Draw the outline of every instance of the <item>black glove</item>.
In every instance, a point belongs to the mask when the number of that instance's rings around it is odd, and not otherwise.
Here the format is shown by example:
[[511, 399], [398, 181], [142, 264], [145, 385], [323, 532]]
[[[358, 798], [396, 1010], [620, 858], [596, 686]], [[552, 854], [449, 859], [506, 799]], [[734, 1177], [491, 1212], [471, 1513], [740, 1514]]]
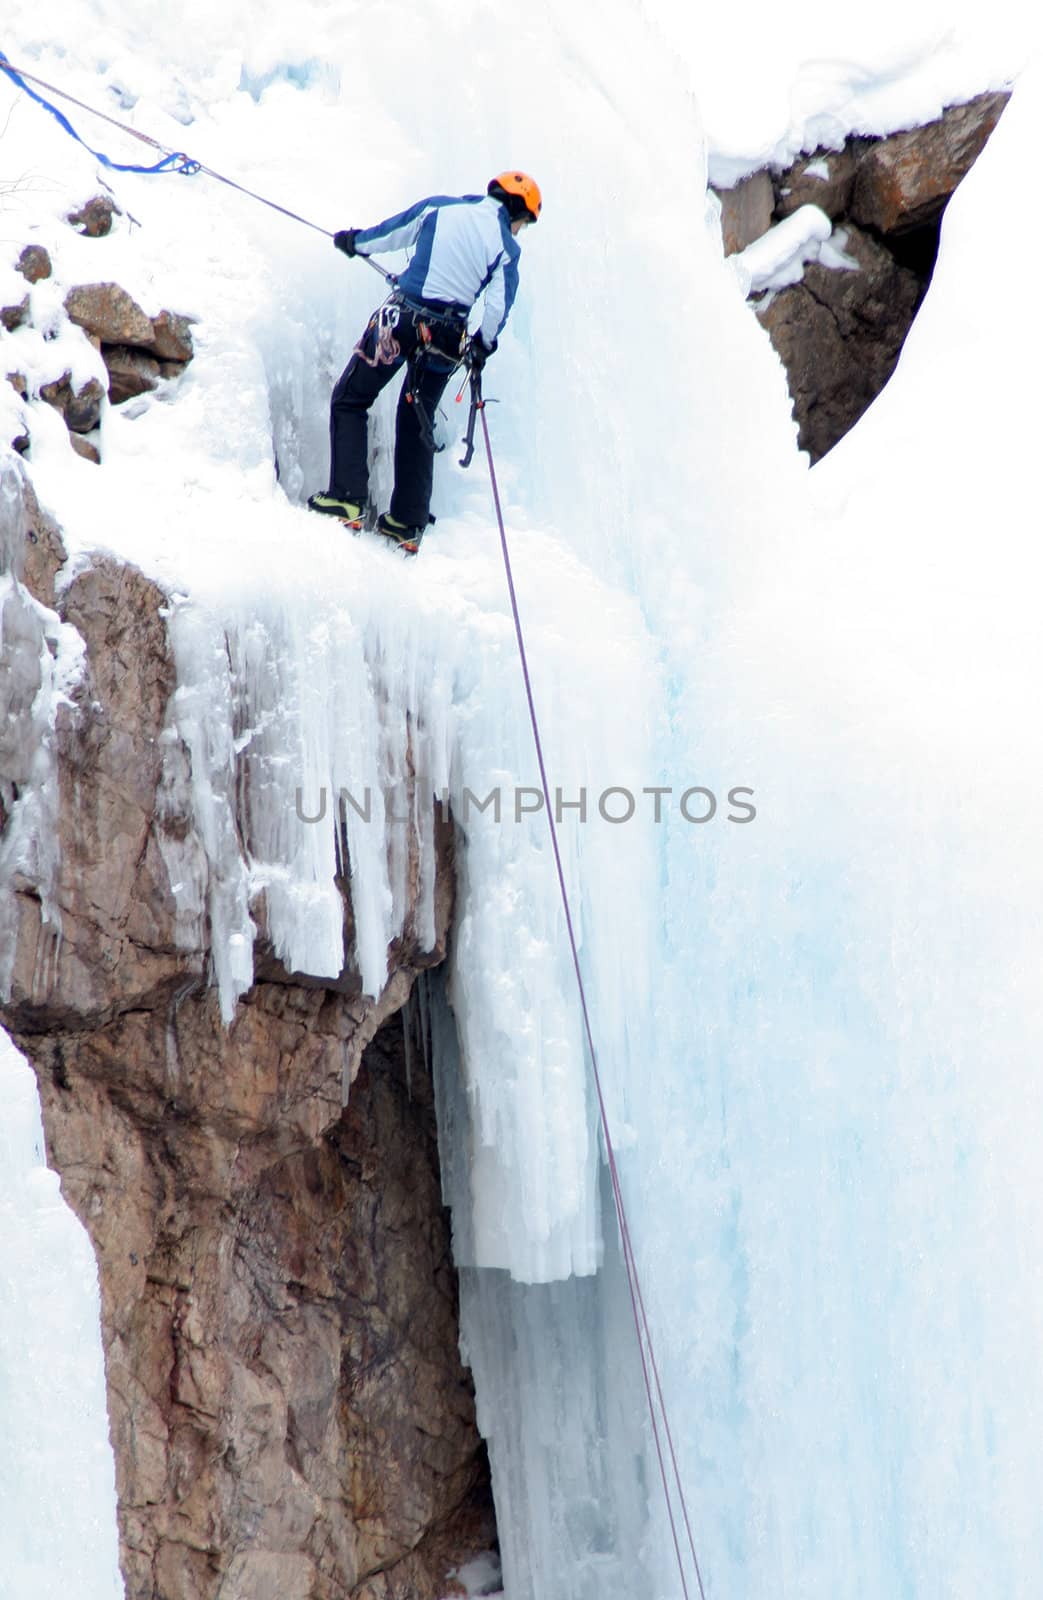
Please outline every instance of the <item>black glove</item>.
[[352, 228], [336, 232], [333, 237], [334, 246], [349, 257], [355, 257], [357, 253], [356, 244], [356, 239], [359, 229]]
[[469, 341], [465, 354], [465, 363], [473, 371], [477, 373], [481, 372], [487, 360], [497, 349], [498, 341], [494, 339], [491, 345], [486, 344], [480, 332], [476, 332]]

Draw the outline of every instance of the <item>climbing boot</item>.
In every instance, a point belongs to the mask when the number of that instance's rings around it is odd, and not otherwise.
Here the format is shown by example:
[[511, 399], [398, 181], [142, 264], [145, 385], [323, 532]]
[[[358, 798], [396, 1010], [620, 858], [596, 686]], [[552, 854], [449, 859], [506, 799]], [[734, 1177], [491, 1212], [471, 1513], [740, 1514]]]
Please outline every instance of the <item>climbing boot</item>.
[[319, 492], [309, 497], [307, 504], [312, 511], [335, 517], [354, 529], [363, 528], [366, 509], [365, 502], [336, 496], [327, 492]]
[[399, 522], [388, 514], [382, 514], [377, 520], [376, 531], [390, 541], [403, 553], [413, 555], [417, 554], [423, 534], [423, 528], [410, 526]]

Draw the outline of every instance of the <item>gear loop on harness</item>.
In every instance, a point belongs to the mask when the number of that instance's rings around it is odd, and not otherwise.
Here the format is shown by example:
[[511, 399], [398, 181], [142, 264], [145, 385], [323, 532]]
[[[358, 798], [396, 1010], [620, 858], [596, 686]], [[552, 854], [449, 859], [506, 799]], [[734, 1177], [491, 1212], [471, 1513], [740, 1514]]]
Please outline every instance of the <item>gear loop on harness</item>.
[[[354, 349], [354, 354], [367, 365], [373, 368], [383, 365], [393, 365], [401, 357], [401, 346], [394, 334], [399, 322], [400, 312], [396, 299], [393, 295], [372, 316], [361, 339]], [[368, 355], [365, 348], [369, 336], [375, 329], [376, 335], [373, 356]]]
[[467, 340], [467, 326], [466, 313], [453, 311], [442, 312], [422, 303], [415, 306], [400, 294], [398, 298], [410, 314], [420, 345], [410, 360], [410, 376], [405, 398], [407, 403], [413, 406], [422, 438], [433, 453], [441, 453], [446, 447], [445, 441], [439, 442], [435, 432], [435, 421], [422, 397], [421, 386], [425, 367], [436, 372], [444, 371], [447, 379], [460, 363]]
[[411, 318], [424, 350], [447, 361], [452, 369], [459, 364], [467, 338], [467, 314], [464, 310], [447, 307], [443, 309], [441, 305], [411, 300], [397, 289], [391, 299]]
[[[439, 453], [446, 448], [435, 436], [435, 422], [421, 394], [424, 370], [445, 370], [447, 376], [460, 364], [467, 339], [467, 318], [463, 308], [448, 308], [412, 301], [396, 289], [371, 318], [353, 353], [370, 368], [395, 364], [402, 356], [402, 346], [394, 331], [405, 321], [417, 334], [417, 344], [408, 357], [409, 372], [404, 395], [405, 403], [414, 409], [421, 436], [432, 453]], [[372, 356], [366, 350], [375, 332]]]

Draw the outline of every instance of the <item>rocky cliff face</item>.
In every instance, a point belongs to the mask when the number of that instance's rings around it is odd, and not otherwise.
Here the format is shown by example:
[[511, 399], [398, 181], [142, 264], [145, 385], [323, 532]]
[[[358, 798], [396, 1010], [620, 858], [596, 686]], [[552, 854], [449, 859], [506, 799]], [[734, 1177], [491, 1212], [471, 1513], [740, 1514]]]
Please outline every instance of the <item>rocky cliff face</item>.
[[800, 282], [754, 297], [755, 310], [786, 367], [801, 447], [816, 461], [852, 427], [892, 375], [909, 328], [927, 290], [937, 254], [940, 223], [947, 202], [981, 152], [1009, 97], [995, 92], [950, 108], [932, 124], [877, 139], [852, 137], [838, 150], [816, 150], [784, 169], [758, 172], [720, 193], [725, 253], [738, 253], [804, 205], [818, 206], [835, 223], [835, 239], [849, 262], [841, 271], [815, 262], [806, 267]]
[[[225, 1030], [207, 974], [209, 950], [179, 929], [168, 866], [183, 850], [191, 819], [171, 804], [171, 770], [189, 759], [172, 734], [168, 707], [175, 684], [161, 589], [127, 566], [96, 558], [56, 597], [55, 576], [64, 556], [59, 531], [41, 515], [16, 468], [7, 469], [0, 498], [7, 583], [0, 591], [7, 670], [0, 679], [0, 978], [9, 994], [0, 1016], [38, 1072], [51, 1163], [94, 1242], [100, 1270], [111, 1428], [116, 1458], [123, 1564], [130, 1600], [406, 1600], [429, 1600], [449, 1592], [448, 1568], [495, 1541], [486, 1456], [475, 1427], [471, 1381], [459, 1362], [455, 1279], [440, 1192], [431, 1090], [421, 1059], [408, 1066], [401, 1010], [417, 974], [442, 959], [452, 900], [451, 832], [440, 835], [436, 947], [396, 949], [389, 986], [376, 1002], [364, 998], [350, 969], [330, 986], [286, 973], [262, 954], [258, 980]], [[84, 651], [53, 726], [39, 715], [49, 676], [68, 655], [74, 628]]]

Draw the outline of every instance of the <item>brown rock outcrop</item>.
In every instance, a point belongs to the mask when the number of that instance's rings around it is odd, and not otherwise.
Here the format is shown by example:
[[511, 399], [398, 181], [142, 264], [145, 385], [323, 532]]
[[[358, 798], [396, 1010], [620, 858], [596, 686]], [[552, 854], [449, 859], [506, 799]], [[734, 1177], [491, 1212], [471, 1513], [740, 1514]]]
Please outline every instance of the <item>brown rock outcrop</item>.
[[32, 884], [15, 884], [19, 910], [10, 978], [11, 1015], [33, 1030], [100, 1023], [129, 1005], [146, 1005], [203, 971], [205, 951], [180, 949], [174, 936], [174, 903], [164, 859], [166, 836], [179, 841], [187, 819], [157, 815], [157, 794], [162, 778], [165, 747], [160, 742], [175, 681], [162, 612], [167, 596], [132, 568], [105, 557], [84, 570], [62, 597], [62, 617], [79, 630], [87, 646], [89, 672], [79, 691], [77, 709], [64, 708], [57, 730], [61, 806], [57, 824], [62, 849], [52, 900], [62, 922], [60, 938]]
[[22, 300], [15, 305], [0, 308], [0, 323], [7, 332], [13, 332], [28, 322], [30, 305], [29, 295], [25, 295]]
[[66, 221], [85, 236], [97, 238], [107, 236], [111, 231], [114, 216], [122, 215], [120, 209], [110, 197], [103, 195], [95, 195], [81, 207], [66, 216]]
[[721, 226], [725, 256], [737, 253], [763, 235], [771, 225], [775, 199], [770, 175], [765, 171], [760, 171], [741, 181], [732, 187], [718, 192], [721, 208]]
[[109, 376], [108, 396], [112, 404], [120, 404], [132, 398], [155, 389], [160, 381], [160, 366], [157, 360], [143, 351], [120, 345], [103, 345], [102, 354]]
[[[380, 999], [364, 999], [349, 969], [336, 984], [292, 978], [269, 959], [226, 1030], [207, 973], [206, 921], [194, 940], [178, 922], [168, 863], [192, 864], [192, 820], [171, 804], [189, 757], [171, 730], [169, 707], [174, 681], [162, 589], [112, 558], [96, 559], [56, 598], [61, 538], [30, 497], [12, 496], [10, 466], [0, 487], [1, 546], [24, 585], [9, 588], [3, 622], [8, 671], [0, 673], [0, 869], [5, 906], [0, 933], [0, 980], [7, 971], [8, 996], [0, 1015], [38, 1071], [50, 1160], [91, 1236], [99, 1261], [111, 1428], [116, 1457], [122, 1560], [130, 1600], [437, 1600], [447, 1570], [494, 1539], [488, 1476], [467, 1374], [459, 1364], [455, 1282], [441, 1201], [430, 1086], [417, 1059], [406, 1072], [400, 1011], [417, 971], [442, 959], [452, 897], [451, 829], [440, 830], [435, 949], [404, 939]], [[85, 643], [85, 671], [53, 729], [37, 713], [55, 604]], [[56, 862], [4, 856], [4, 843], [48, 760], [47, 822], [60, 847]], [[342, 1081], [354, 1083], [343, 1110]]]
[[52, 274], [52, 265], [49, 254], [44, 247], [36, 245], [25, 246], [18, 259], [17, 269], [26, 280], [32, 284], [48, 279]]
[[[96, 1238], [103, 1291], [103, 1322], [128, 1600], [285, 1599], [371, 1593], [435, 1597], [446, 1567], [493, 1536], [470, 1387], [457, 1355], [455, 1279], [441, 1204], [431, 1087], [420, 1070], [406, 1083], [403, 1055], [381, 1036], [357, 1076], [346, 1111], [341, 1111], [341, 1071], [366, 1009], [320, 989], [261, 983], [250, 993], [226, 1035], [211, 991], [172, 992], [165, 1007], [124, 1012], [107, 1026], [72, 1040], [54, 1032], [26, 1039], [40, 1077], [51, 1160], [63, 1174], [64, 1192]], [[367, 1589], [378, 1573], [393, 1586]]]
[[193, 358], [192, 319], [164, 309], [153, 319], [146, 314], [125, 290], [115, 283], [77, 285], [65, 298], [65, 308], [71, 320], [82, 328], [108, 355], [113, 354], [118, 361], [125, 361], [128, 353], [154, 361], [186, 363]]
[[96, 427], [100, 418], [101, 405], [105, 392], [100, 382], [92, 377], [78, 390], [73, 390], [70, 373], [66, 372], [59, 380], [42, 386], [39, 396], [62, 414], [70, 431], [74, 433], [86, 433]]
[[[775, 191], [774, 218], [779, 221], [809, 203], [816, 205], [835, 221], [848, 215], [858, 164], [859, 144], [855, 141], [839, 151], [818, 151], [813, 155], [802, 157], [778, 177]], [[827, 176], [821, 176], [821, 168], [826, 168]]]
[[82, 284], [70, 290], [65, 300], [65, 309], [71, 320], [105, 343], [119, 345], [150, 346], [153, 334], [152, 321], [125, 290], [117, 283]]
[[99, 450], [92, 442], [75, 433], [70, 433], [70, 442], [75, 453], [94, 464], [100, 464], [101, 459]]
[[779, 291], [757, 312], [786, 368], [799, 429], [798, 444], [816, 461], [857, 421], [891, 376], [920, 298], [921, 286], [914, 273], [898, 265], [885, 247], [868, 234], [850, 226], [844, 229], [844, 250], [858, 263], [857, 270], [835, 270], [813, 263], [806, 266], [802, 282]]
[[995, 92], [947, 109], [941, 118], [921, 128], [900, 132], [873, 143], [859, 160], [850, 213], [854, 221], [888, 234], [923, 225], [937, 218], [951, 195], [973, 165], [998, 121], [1009, 95]]
[[150, 347], [155, 356], [164, 362], [187, 363], [193, 359], [194, 349], [191, 331], [192, 319], [163, 309], [153, 320], [153, 334]]
[[66, 297], [65, 306], [71, 320], [81, 326], [100, 349], [109, 375], [108, 397], [115, 405], [155, 389], [162, 378], [177, 376], [193, 357], [191, 319], [164, 309], [152, 320], [117, 283], [76, 286]]
[[[57, 573], [67, 557], [57, 524], [41, 509], [28, 478], [22, 477], [20, 483], [20, 505], [13, 517], [5, 512], [3, 501], [7, 499], [6, 493], [0, 497], [0, 568], [13, 572], [25, 586], [28, 592], [45, 607], [52, 609], [55, 603]], [[7, 487], [0, 472], [0, 486]]]

